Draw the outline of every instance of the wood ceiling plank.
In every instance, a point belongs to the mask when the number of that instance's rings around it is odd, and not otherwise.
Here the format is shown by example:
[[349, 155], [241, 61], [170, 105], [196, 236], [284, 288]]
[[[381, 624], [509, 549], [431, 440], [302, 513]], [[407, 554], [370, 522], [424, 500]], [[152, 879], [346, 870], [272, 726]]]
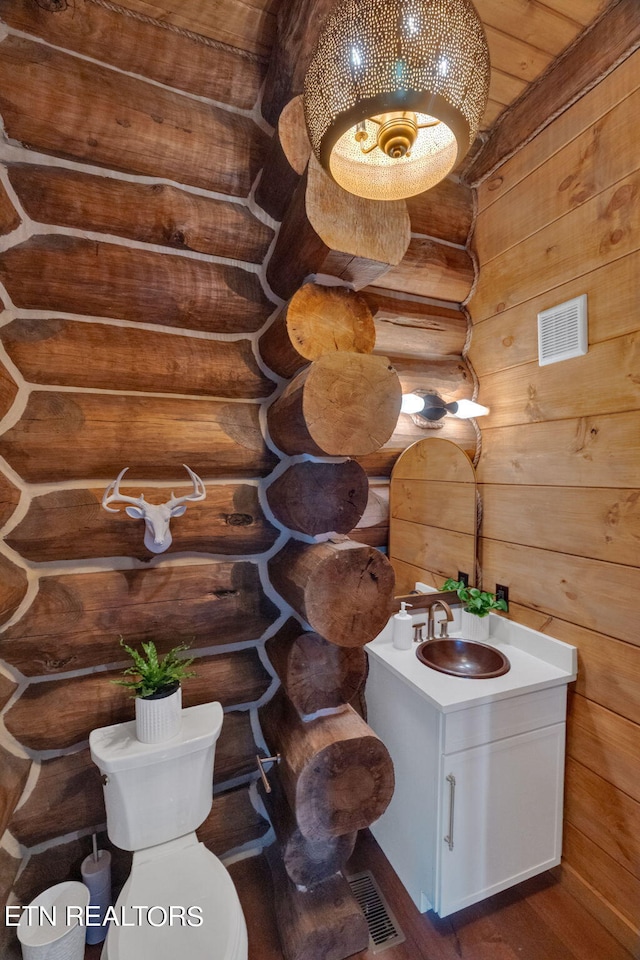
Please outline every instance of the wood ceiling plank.
[[526, 81], [531, 81], [543, 71], [554, 57], [527, 43], [518, 36], [511, 36], [490, 26], [485, 26], [492, 68], [500, 70], [505, 73]]
[[[501, 32], [520, 39], [526, 43], [550, 54], [556, 55], [568, 45], [579, 31], [581, 27], [575, 18], [571, 19], [553, 9], [553, 3], [544, 4], [533, 0], [474, 0], [474, 5], [486, 28], [491, 27]], [[573, 1], [572, 7], [583, 6]]]

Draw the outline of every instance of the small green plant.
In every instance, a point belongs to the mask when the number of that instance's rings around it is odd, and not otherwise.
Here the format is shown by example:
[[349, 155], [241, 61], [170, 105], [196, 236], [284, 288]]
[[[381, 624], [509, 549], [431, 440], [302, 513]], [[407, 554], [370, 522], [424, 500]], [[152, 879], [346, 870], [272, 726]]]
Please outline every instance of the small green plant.
[[457, 581], [450, 578], [440, 587], [440, 591], [455, 591], [464, 605], [463, 610], [479, 617], [486, 617], [491, 610], [508, 611], [508, 606], [504, 599], [496, 599], [495, 594], [467, 586], [463, 581]]
[[166, 691], [178, 685], [185, 679], [195, 676], [195, 672], [188, 669], [194, 658], [186, 659], [179, 655], [190, 648], [187, 644], [181, 644], [173, 648], [160, 660], [155, 645], [152, 641], [141, 643], [143, 654], [124, 643], [124, 638], [120, 636], [120, 644], [134, 663], [123, 671], [124, 675], [136, 677], [138, 679], [112, 681], [129, 689], [132, 696], [146, 698]]

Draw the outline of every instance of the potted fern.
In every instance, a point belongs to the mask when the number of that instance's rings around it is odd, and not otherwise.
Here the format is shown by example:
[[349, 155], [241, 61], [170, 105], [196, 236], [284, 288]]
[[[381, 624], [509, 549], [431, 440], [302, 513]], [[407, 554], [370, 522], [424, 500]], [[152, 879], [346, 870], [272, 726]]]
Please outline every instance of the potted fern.
[[171, 649], [164, 657], [160, 658], [153, 641], [142, 642], [142, 653], [127, 645], [121, 636], [120, 643], [133, 662], [122, 672], [125, 676], [133, 678], [113, 681], [130, 690], [135, 700], [136, 737], [143, 743], [156, 743], [171, 739], [180, 732], [182, 707], [181, 682], [196, 674], [189, 670], [194, 658], [185, 659], [182, 655], [188, 648], [188, 644], [181, 644]]
[[462, 617], [462, 632], [467, 639], [482, 641], [487, 641], [489, 634], [489, 623], [488, 614], [493, 610], [507, 611], [508, 607], [505, 600], [496, 598], [496, 594], [473, 587], [467, 586], [464, 582], [448, 578], [439, 590], [444, 591], [455, 591], [463, 604]]

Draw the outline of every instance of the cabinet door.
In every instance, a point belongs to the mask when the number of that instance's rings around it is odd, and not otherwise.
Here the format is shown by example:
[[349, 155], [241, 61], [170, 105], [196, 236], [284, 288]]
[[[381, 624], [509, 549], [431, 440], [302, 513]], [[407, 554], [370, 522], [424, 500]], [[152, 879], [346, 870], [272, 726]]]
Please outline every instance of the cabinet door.
[[556, 865], [560, 860], [561, 846], [565, 724], [561, 723], [442, 757], [440, 798], [437, 913], [444, 916]]

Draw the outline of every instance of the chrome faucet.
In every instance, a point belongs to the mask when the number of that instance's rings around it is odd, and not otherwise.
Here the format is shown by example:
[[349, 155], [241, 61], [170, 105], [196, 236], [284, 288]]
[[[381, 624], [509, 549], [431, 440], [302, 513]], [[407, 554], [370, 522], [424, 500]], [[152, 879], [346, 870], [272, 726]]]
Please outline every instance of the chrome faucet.
[[448, 636], [448, 629], [447, 624], [454, 619], [453, 614], [448, 604], [443, 600], [436, 600], [428, 607], [427, 640], [435, 639], [435, 609], [440, 606], [445, 614], [445, 618], [440, 620], [440, 637], [445, 638]]

